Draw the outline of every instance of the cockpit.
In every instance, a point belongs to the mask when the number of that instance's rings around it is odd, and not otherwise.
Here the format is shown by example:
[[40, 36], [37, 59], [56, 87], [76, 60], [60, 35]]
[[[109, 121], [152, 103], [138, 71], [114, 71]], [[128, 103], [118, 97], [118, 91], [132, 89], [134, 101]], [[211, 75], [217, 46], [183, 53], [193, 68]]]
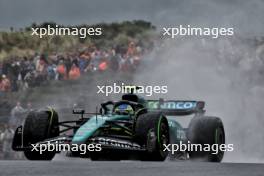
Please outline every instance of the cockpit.
[[122, 104], [121, 104], [117, 106], [113, 109], [113, 113], [115, 114], [122, 115], [133, 115], [135, 113], [133, 108], [130, 104], [124, 103]]

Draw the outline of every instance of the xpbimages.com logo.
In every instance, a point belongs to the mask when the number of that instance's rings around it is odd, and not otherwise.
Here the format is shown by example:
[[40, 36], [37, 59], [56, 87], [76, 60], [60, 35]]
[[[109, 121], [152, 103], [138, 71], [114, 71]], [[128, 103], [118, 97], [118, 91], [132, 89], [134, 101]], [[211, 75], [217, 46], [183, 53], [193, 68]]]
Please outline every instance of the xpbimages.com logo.
[[181, 140], [179, 143], [175, 144], [164, 144], [163, 147], [164, 147], [163, 151], [166, 151], [172, 153], [170, 154], [174, 154], [178, 152], [210, 152], [213, 154], [217, 154], [220, 152], [230, 152], [234, 151], [234, 144], [211, 144], [213, 145], [207, 144], [196, 144], [192, 143], [189, 141], [186, 142], [188, 143], [183, 143]]
[[30, 150], [33, 151], [38, 152], [41, 154], [48, 151], [49, 152], [78, 152], [83, 155], [84, 155], [88, 152], [94, 151], [99, 152], [102, 150], [101, 145], [102, 144], [72, 144], [58, 143], [58, 141], [57, 141], [54, 143], [49, 142], [41, 144], [39, 143], [35, 144], [31, 144], [32, 149]]
[[87, 28], [85, 27], [79, 27], [81, 28], [73, 27], [62, 27], [57, 25], [53, 26], [48, 25], [47, 27], [41, 27], [31, 28], [32, 30], [31, 36], [39, 36], [39, 38], [42, 38], [44, 36], [54, 36], [52, 35], [59, 36], [70, 36], [70, 35], [74, 36], [78, 36], [81, 38], [85, 38], [88, 36], [98, 36], [102, 35], [102, 28], [96, 27], [98, 28], [92, 27]]
[[129, 85], [125, 85], [123, 82], [120, 86], [116, 83], [112, 84], [114, 85], [98, 85], [97, 87], [98, 89], [97, 94], [105, 94], [105, 96], [109, 96], [109, 94], [122, 94], [129, 93], [144, 94], [147, 96], [151, 96], [154, 94], [164, 94], [168, 93], [168, 86], [141, 86]]

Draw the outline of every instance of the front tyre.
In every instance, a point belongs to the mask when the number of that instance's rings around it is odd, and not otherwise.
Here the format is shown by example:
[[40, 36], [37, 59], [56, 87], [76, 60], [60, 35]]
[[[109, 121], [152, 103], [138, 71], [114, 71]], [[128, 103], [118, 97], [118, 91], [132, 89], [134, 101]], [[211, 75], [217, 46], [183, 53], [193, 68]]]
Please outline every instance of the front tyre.
[[[49, 109], [51, 110], [35, 112], [37, 111], [34, 111], [29, 113], [24, 123], [23, 132], [23, 142], [25, 146], [31, 146], [31, 145], [49, 138], [51, 138], [59, 136], [58, 116], [56, 112], [52, 109]], [[31, 149], [28, 149], [24, 151], [24, 153], [25, 157], [30, 160], [52, 160], [56, 153], [56, 152], [45, 151], [41, 154], [37, 151], [31, 151]]]
[[146, 150], [142, 156], [141, 159], [145, 161], [164, 161], [168, 155], [168, 151], [165, 151], [165, 145], [169, 144], [169, 127], [168, 123], [167, 118], [160, 113], [154, 112], [150, 112], [152, 113], [148, 113], [140, 115], [139, 115], [136, 121], [135, 128], [135, 139], [140, 145], [145, 146]]

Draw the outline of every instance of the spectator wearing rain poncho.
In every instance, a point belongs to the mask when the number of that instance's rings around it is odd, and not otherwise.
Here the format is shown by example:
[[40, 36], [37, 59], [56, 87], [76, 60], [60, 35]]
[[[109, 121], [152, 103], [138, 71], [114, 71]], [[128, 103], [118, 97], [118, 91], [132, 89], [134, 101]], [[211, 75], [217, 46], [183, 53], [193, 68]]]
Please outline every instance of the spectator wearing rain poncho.
[[21, 106], [20, 102], [17, 102], [16, 106], [11, 110], [11, 119], [9, 120], [9, 124], [13, 127], [15, 128], [23, 122], [25, 114], [27, 111]]
[[0, 141], [2, 141], [2, 146], [3, 158], [6, 159], [12, 159], [12, 148], [11, 150], [12, 140], [14, 135], [14, 131], [7, 125], [5, 125], [5, 130], [1, 133], [0, 137]]

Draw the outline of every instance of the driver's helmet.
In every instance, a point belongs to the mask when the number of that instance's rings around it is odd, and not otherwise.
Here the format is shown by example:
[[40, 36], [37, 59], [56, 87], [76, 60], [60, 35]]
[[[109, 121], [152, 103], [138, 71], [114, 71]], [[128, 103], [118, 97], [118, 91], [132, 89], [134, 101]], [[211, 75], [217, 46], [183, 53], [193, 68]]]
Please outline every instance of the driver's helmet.
[[132, 114], [130, 115], [134, 114], [134, 111], [131, 105], [124, 103], [125, 104], [121, 104], [117, 106], [114, 110], [114, 113], [122, 115], [123, 114], [127, 115], [128, 114]]

